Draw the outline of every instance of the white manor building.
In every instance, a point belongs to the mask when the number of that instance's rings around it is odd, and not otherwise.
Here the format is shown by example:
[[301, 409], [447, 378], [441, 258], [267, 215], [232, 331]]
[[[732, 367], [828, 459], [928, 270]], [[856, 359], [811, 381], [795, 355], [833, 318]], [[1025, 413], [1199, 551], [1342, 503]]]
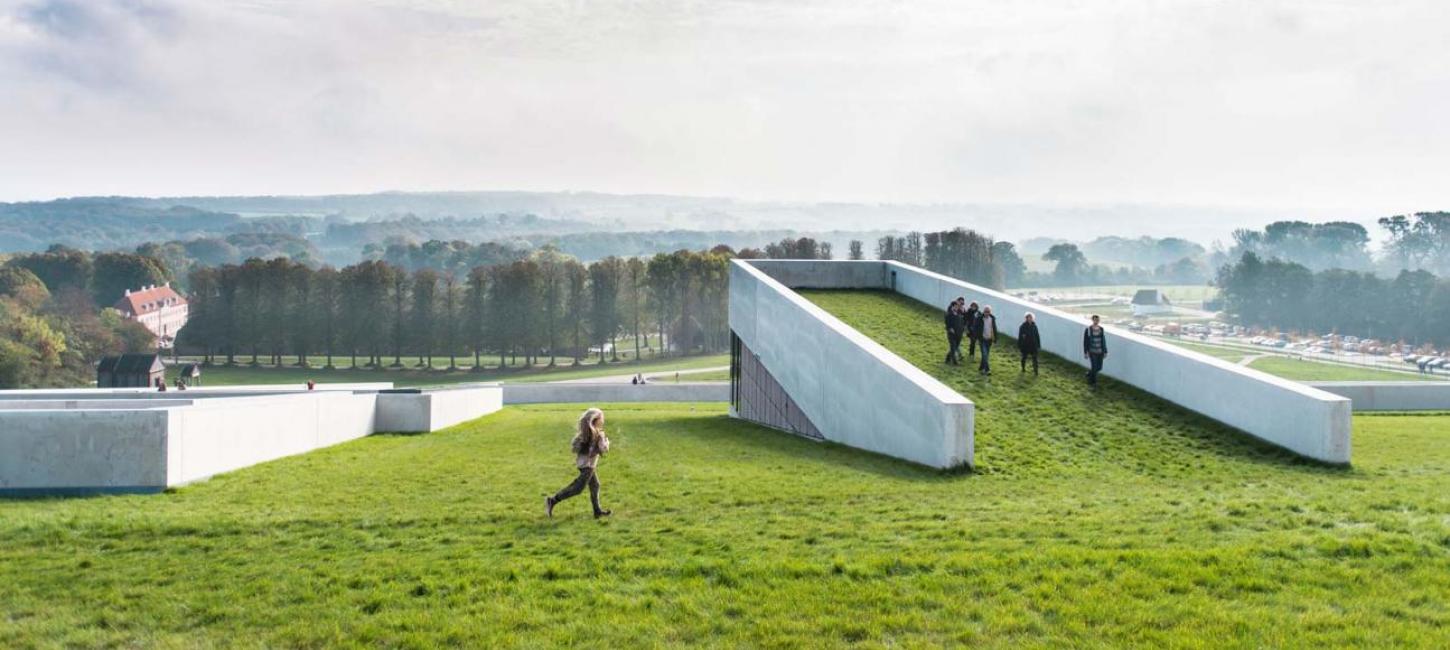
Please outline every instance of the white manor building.
[[123, 296], [113, 307], [124, 316], [140, 323], [156, 335], [158, 347], [166, 348], [171, 346], [177, 333], [187, 323], [189, 311], [187, 300], [174, 290], [168, 283], [159, 286], [150, 285], [137, 290], [127, 290]]

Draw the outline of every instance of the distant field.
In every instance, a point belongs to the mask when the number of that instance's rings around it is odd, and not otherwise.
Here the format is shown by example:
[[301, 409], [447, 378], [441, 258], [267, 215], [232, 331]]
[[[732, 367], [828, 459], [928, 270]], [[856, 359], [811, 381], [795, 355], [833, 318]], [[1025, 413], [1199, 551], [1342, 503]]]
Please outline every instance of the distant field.
[[1140, 289], [1159, 289], [1173, 302], [1190, 301], [1192, 307], [1198, 307], [1200, 302], [1218, 296], [1218, 288], [1206, 285], [1161, 285], [1133, 284], [1131, 285], [1106, 285], [1034, 289], [1038, 291], [1057, 293], [1091, 293], [1131, 297]]
[[319, 382], [391, 382], [400, 387], [408, 387], [485, 381], [538, 382], [628, 374], [640, 372], [658, 372], [729, 365], [729, 355], [703, 355], [649, 360], [641, 363], [624, 362], [599, 365], [596, 361], [577, 367], [570, 366], [571, 360], [562, 359], [557, 367], [537, 366], [531, 369], [491, 368], [476, 372], [471, 370], [446, 371], [442, 370], [341, 368], [332, 370], [289, 367], [211, 366], [203, 369], [202, 385], [211, 386], [257, 384], [301, 384], [310, 379]]
[[1266, 356], [1250, 362], [1249, 367], [1292, 380], [1301, 381], [1444, 381], [1450, 378], [1443, 375], [1420, 375], [1416, 373], [1402, 373], [1365, 367], [1359, 368], [1342, 365], [1304, 360], [1279, 356]]
[[1170, 338], [1161, 338], [1162, 341], [1224, 360], [1237, 363], [1250, 354], [1244, 351], [1224, 347], [1191, 342]]

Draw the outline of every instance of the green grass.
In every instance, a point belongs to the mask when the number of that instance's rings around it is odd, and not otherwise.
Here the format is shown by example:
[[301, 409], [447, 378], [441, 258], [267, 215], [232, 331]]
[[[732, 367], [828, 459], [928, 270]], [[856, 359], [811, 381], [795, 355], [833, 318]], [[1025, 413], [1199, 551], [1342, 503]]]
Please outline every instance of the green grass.
[[1242, 350], [1214, 345], [1190, 342], [1172, 338], [1162, 338], [1161, 340], [1177, 346], [1231, 362], [1237, 363], [1251, 354]]
[[818, 302], [976, 401], [979, 472], [941, 472], [834, 445], [820, 444], [726, 418], [723, 405], [606, 405], [613, 448], [600, 467], [610, 519], [593, 521], [583, 498], [560, 505], [554, 520], [543, 518], [541, 499], [574, 475], [566, 442], [581, 405], [517, 407], [431, 435], [377, 436], [254, 467], [160, 495], [0, 502], [0, 647], [408, 646], [785, 647], [867, 646], [1244, 647], [1450, 647], [1450, 414], [1356, 416], [1354, 467], [1329, 467], [1294, 458], [1109, 379], [1096, 392], [1083, 386], [1078, 368], [1048, 357], [1040, 377], [1018, 375], [1005, 340], [991, 380], [939, 363], [943, 348], [935, 309], [883, 294], [809, 293]]
[[531, 369], [515, 368], [488, 368], [481, 371], [465, 370], [422, 370], [409, 368], [403, 369], [339, 368], [331, 370], [317, 368], [232, 366], [214, 365], [203, 369], [202, 386], [303, 383], [310, 379], [320, 382], [391, 382], [401, 387], [487, 381], [526, 382], [539, 382], [630, 374], [640, 372], [661, 372], [728, 365], [729, 355], [702, 355], [649, 360], [637, 363], [624, 362], [599, 365], [596, 361], [574, 368], [570, 360], [561, 358], [557, 367], [537, 366]]
[[[1018, 645], [1219, 647], [1438, 646], [1450, 645], [1450, 417], [1378, 416], [1355, 419], [1356, 467], [1340, 470], [1295, 461], [1177, 425], [1175, 414], [1139, 413], [1139, 431], [1106, 434], [1055, 420], [1018, 428], [1024, 445], [995, 445], [999, 470], [976, 474], [944, 473], [836, 446], [814, 443], [726, 418], [720, 405], [621, 406], [607, 408], [614, 448], [601, 464], [604, 500], [616, 516], [596, 523], [583, 499], [562, 504], [553, 521], [543, 518], [541, 499], [574, 475], [566, 445], [577, 406], [516, 407], [439, 433], [413, 436], [378, 436], [232, 473], [161, 495], [0, 502], [0, 646], [110, 647], [319, 646], [622, 647], [711, 645], [733, 647]], [[1050, 451], [1050, 464], [1017, 454]]]
[[1447, 379], [1443, 376], [1421, 375], [1417, 373], [1398, 372], [1325, 363], [1279, 356], [1265, 356], [1249, 363], [1249, 367], [1281, 377], [1297, 381], [1443, 381]]

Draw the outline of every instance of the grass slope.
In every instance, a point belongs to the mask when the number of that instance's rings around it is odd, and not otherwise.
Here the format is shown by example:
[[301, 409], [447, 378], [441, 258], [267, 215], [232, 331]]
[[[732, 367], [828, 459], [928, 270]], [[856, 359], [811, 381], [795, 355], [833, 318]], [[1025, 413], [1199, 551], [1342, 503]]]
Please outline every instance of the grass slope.
[[321, 382], [391, 382], [402, 387], [490, 381], [521, 382], [542, 382], [572, 379], [714, 367], [729, 364], [729, 355], [704, 355], [649, 360], [635, 363], [627, 362], [600, 364], [594, 362], [577, 367], [569, 365], [570, 360], [560, 359], [560, 365], [551, 368], [540, 366], [531, 369], [489, 368], [480, 371], [464, 370], [449, 371], [441, 370], [346, 368], [327, 370], [320, 368], [225, 366], [211, 366], [203, 369], [203, 385], [210, 386], [259, 384], [299, 384], [311, 379]]
[[1053, 439], [1074, 451], [1032, 471], [947, 474], [839, 447], [814, 443], [725, 418], [722, 406], [628, 406], [608, 408], [614, 448], [601, 467], [605, 501], [616, 516], [596, 523], [583, 499], [562, 504], [554, 521], [543, 518], [541, 499], [574, 474], [566, 445], [577, 406], [518, 407], [429, 436], [377, 436], [244, 470], [161, 495], [0, 502], [0, 647], [73, 646], [629, 647], [703, 645], [743, 647], [1019, 645], [1217, 647], [1388, 645], [1443, 647], [1450, 643], [1450, 417], [1379, 416], [1356, 419], [1356, 467], [1348, 471], [1291, 463], [1232, 447], [1204, 446], [1146, 421], [1139, 437], [1171, 436], [1175, 446], [1078, 437], [1062, 422], [1026, 435]]

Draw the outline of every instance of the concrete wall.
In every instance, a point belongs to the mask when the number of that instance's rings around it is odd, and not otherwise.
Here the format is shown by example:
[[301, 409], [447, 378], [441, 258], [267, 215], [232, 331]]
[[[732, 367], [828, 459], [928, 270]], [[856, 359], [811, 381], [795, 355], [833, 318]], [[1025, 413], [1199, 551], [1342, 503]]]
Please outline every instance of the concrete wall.
[[[1104, 374], [1304, 456], [1331, 463], [1347, 463], [1350, 459], [1350, 404], [1346, 398], [1136, 334], [1108, 327], [1109, 351]], [[884, 284], [900, 293], [942, 310], [957, 295], [993, 307], [1003, 333], [1012, 336], [1028, 310], [1036, 314], [1044, 350], [1085, 367], [1080, 341], [1088, 319], [897, 262], [850, 262], [776, 261], [762, 267], [785, 277], [813, 277], [814, 286], [832, 286], [832, 281], [818, 278], [844, 265], [884, 266]], [[845, 283], [849, 277], [870, 276], [869, 270], [845, 271], [836, 271]], [[790, 266], [815, 266], [810, 273]]]
[[495, 412], [503, 407], [502, 387], [498, 383], [487, 384], [474, 384], [417, 391], [405, 391], [383, 392], [377, 394], [378, 403], [376, 430], [392, 432], [431, 432]]
[[729, 383], [694, 383], [637, 385], [614, 383], [519, 383], [503, 385], [503, 403], [509, 404], [552, 403], [587, 403], [592, 404], [626, 402], [724, 402], [729, 400]]
[[[33, 391], [0, 399], [0, 494], [119, 492], [156, 491], [252, 465], [352, 440], [380, 431], [432, 431], [499, 410], [502, 405], [502, 389], [496, 383], [394, 394], [352, 389], [278, 392], [273, 387], [212, 392], [188, 391], [184, 400], [175, 393]], [[76, 399], [84, 394], [99, 399]]]
[[[973, 403], [795, 293], [780, 282], [750, 264], [739, 260], [731, 263], [729, 325], [827, 440], [940, 468], [972, 464]], [[770, 261], [758, 263], [784, 278], [813, 286], [843, 288], [859, 282], [880, 282], [882, 264], [837, 262], [819, 264]]]
[[1450, 411], [1450, 382], [1309, 382], [1312, 387], [1350, 399], [1354, 411]]
[[0, 495], [25, 494], [33, 492], [54, 493], [110, 491], [155, 491], [164, 488], [167, 482], [166, 467], [168, 412], [164, 409], [125, 411], [49, 411], [29, 410], [0, 413]]
[[168, 486], [180, 485], [229, 471], [363, 437], [373, 432], [376, 393], [322, 392], [207, 400], [201, 400], [192, 407], [168, 409], [166, 472]]

